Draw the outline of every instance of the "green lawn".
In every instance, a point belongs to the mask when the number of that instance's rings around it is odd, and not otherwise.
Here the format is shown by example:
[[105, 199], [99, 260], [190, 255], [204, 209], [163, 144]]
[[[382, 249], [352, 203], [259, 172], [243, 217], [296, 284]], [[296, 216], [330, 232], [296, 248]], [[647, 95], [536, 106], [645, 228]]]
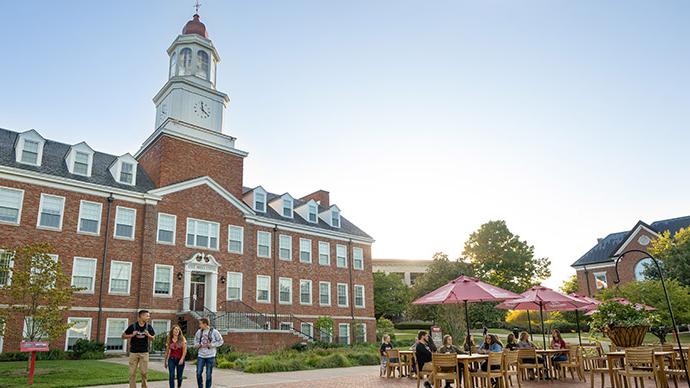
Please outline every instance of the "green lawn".
[[[43, 388], [45, 387], [62, 388], [124, 383], [128, 383], [128, 367], [124, 365], [94, 360], [60, 360], [58, 361], [37, 361], [33, 387]], [[0, 362], [0, 379], [2, 387], [28, 387], [28, 379], [27, 362]], [[148, 381], [154, 381], [167, 380], [167, 374], [149, 369], [148, 374]]]

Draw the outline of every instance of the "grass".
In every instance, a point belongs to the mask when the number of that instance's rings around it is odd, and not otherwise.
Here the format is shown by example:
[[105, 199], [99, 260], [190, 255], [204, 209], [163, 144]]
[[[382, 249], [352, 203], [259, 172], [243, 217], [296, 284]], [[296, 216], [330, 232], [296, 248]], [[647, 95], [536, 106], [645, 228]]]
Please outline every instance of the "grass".
[[[33, 387], [42, 388], [62, 388], [128, 383], [128, 366], [96, 360], [59, 360], [57, 361], [37, 361], [35, 370]], [[28, 387], [28, 379], [27, 362], [0, 362], [0, 387]], [[154, 371], [149, 368], [148, 375], [148, 381], [154, 381], [167, 380], [167, 374], [162, 372]]]

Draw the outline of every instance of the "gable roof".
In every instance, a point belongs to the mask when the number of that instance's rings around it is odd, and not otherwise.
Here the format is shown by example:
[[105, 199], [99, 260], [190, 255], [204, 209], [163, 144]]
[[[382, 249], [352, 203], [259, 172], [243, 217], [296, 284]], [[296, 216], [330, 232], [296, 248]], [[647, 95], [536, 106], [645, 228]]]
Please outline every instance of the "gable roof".
[[73, 145], [66, 144], [46, 139], [43, 150], [42, 162], [40, 166], [29, 165], [16, 162], [15, 149], [14, 145], [20, 133], [0, 128], [0, 166], [10, 167], [89, 183], [143, 193], [155, 188], [154, 184], [142, 168], [137, 168], [136, 186], [119, 183], [115, 180], [108, 169], [118, 156], [94, 151], [93, 158], [92, 171], [90, 177], [70, 173], [64, 159]]
[[690, 216], [685, 216], [671, 219], [656, 221], [648, 225], [640, 220], [631, 230], [621, 232], [613, 233], [600, 240], [598, 243], [571, 265], [574, 267], [602, 263], [613, 262], [612, 257], [616, 252], [636, 229], [641, 225], [659, 234], [668, 230], [672, 235], [682, 228], [690, 227]]

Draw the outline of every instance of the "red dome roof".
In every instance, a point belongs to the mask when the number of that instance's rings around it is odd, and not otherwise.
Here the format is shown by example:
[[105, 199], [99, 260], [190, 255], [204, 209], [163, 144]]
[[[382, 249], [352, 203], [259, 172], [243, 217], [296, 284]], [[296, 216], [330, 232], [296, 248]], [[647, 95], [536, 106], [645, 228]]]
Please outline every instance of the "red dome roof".
[[196, 34], [205, 38], [208, 38], [208, 36], [205, 25], [199, 20], [200, 18], [198, 14], [193, 14], [193, 20], [188, 21], [182, 30], [182, 34]]

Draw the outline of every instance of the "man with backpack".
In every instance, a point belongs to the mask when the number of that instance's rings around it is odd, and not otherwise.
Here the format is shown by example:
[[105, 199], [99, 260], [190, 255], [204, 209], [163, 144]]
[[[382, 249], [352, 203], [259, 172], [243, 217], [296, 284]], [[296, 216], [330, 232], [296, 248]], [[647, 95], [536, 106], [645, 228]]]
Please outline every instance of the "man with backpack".
[[137, 368], [141, 373], [142, 382], [141, 387], [147, 388], [147, 373], [149, 358], [149, 348], [150, 342], [155, 338], [155, 332], [153, 328], [149, 323], [150, 319], [150, 314], [148, 310], [140, 310], [138, 313], [138, 320], [129, 326], [124, 332], [121, 337], [122, 339], [129, 340], [130, 349], [129, 350], [129, 384], [130, 388], [136, 388], [136, 378]]
[[196, 375], [198, 388], [203, 388], [203, 375], [204, 367], [206, 370], [206, 381], [205, 388], [212, 388], [212, 372], [215, 361], [217, 349], [223, 344], [223, 339], [219, 331], [211, 327], [208, 318], [201, 318], [199, 321], [199, 328], [195, 334], [193, 346], [198, 349], [197, 366]]

